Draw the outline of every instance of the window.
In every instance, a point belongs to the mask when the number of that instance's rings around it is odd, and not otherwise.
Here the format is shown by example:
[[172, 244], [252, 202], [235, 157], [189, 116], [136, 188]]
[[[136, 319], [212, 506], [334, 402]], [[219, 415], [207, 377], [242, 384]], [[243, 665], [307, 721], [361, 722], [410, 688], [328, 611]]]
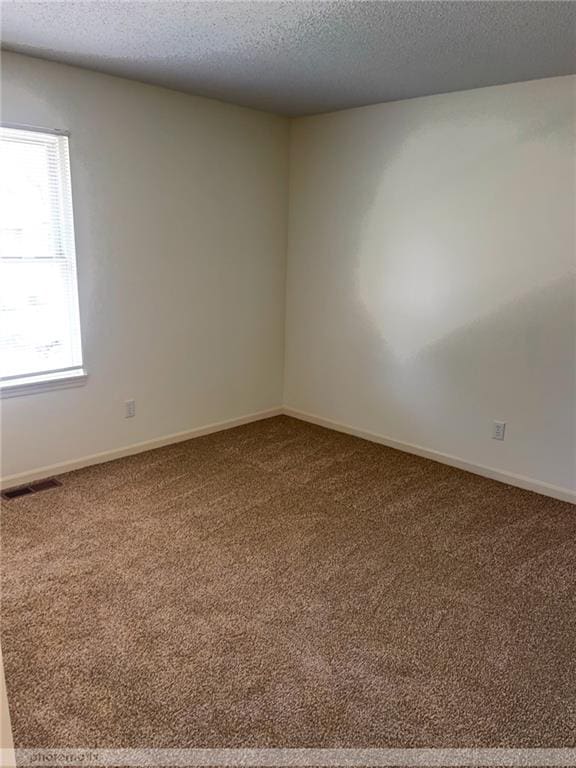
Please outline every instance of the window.
[[0, 385], [3, 395], [22, 394], [54, 386], [68, 386], [83, 383], [85, 376], [82, 359], [69, 162], [68, 137], [54, 132], [0, 127], [0, 158], [1, 167], [0, 202]]

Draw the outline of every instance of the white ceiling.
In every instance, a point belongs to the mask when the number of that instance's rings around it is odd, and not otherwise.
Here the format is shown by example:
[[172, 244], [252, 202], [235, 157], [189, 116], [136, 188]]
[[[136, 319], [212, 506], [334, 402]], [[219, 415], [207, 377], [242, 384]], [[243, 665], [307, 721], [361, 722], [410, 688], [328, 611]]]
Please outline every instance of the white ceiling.
[[317, 113], [393, 100], [576, 72], [576, 2], [527, 0], [457, 1], [338, 1], [246, 2], [202, 1], [111, 2], [104, 0], [25, 2], [6, 0], [2, 3], [2, 39], [4, 48], [291, 116]]

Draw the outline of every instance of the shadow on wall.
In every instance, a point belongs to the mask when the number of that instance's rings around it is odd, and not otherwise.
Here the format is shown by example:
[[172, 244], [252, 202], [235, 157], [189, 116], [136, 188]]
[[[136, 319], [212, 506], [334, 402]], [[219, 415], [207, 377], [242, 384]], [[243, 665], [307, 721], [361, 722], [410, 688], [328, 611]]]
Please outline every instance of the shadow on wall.
[[[389, 421], [395, 430], [404, 430], [406, 441], [443, 450], [438, 444], [439, 434], [446, 445], [444, 450], [460, 456], [470, 456], [471, 432], [476, 442], [498, 452], [492, 463], [504, 461], [518, 464], [517, 473], [526, 473], [527, 466], [537, 478], [542, 469], [542, 453], [550, 452], [552, 470], [557, 473], [556, 484], [573, 487], [576, 462], [576, 379], [574, 277], [568, 274], [452, 331], [445, 337], [435, 340], [409, 358], [395, 355], [393, 349], [373, 330], [374, 356], [379, 356], [379, 366], [365, 383], [364, 399], [366, 410], [372, 409], [372, 418], [377, 419], [385, 387]], [[507, 441], [503, 444], [492, 445], [490, 438], [492, 420], [508, 421]], [[489, 465], [491, 459], [479, 451], [472, 459]]]
[[[571, 261], [574, 251], [574, 178], [566, 167], [566, 153], [573, 151], [573, 102], [548, 110], [520, 89], [492, 89], [487, 102], [471, 93], [417, 103], [410, 102], [323, 119], [321, 159], [316, 161], [318, 136], [307, 137], [296, 189], [305, 191], [299, 209], [309, 231], [298, 226], [294, 249], [309, 249], [302, 284], [306, 306], [321, 283], [325, 301], [317, 331], [297, 320], [300, 337], [293, 351], [319, 349], [311, 377], [301, 385], [288, 377], [288, 392], [297, 391], [296, 406], [362, 429], [566, 487], [574, 486], [576, 365], [574, 280]], [[491, 421], [502, 419], [510, 424], [506, 442], [495, 444], [491, 439]], [[320, 186], [329, 190], [328, 201], [318, 204]], [[306, 217], [314, 205], [314, 225]]]

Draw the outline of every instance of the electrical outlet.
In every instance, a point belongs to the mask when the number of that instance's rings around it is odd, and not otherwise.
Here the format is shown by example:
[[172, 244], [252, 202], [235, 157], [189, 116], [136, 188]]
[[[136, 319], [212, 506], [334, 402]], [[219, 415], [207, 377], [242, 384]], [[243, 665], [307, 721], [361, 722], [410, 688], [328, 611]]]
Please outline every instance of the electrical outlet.
[[492, 439], [503, 441], [505, 439], [506, 423], [507, 422], [495, 421], [493, 422]]
[[134, 399], [129, 400], [125, 401], [125, 418], [131, 418], [135, 417], [136, 403]]

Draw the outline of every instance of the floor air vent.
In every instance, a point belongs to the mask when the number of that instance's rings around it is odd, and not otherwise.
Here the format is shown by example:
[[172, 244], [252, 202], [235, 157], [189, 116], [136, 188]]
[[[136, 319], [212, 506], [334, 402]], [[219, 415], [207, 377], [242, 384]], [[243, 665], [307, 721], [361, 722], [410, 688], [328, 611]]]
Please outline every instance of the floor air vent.
[[32, 489], [28, 485], [27, 487], [23, 487], [8, 489], [2, 492], [2, 499], [8, 500], [29, 494], [33, 493]]
[[34, 493], [61, 486], [61, 482], [55, 479], [48, 479], [44, 480], [41, 480], [26, 486], [22, 486], [4, 490], [1, 495], [3, 500], [9, 500]]
[[31, 488], [33, 492], [38, 492], [61, 486], [62, 484], [61, 482], [55, 479], [45, 479], [31, 484], [29, 487]]

